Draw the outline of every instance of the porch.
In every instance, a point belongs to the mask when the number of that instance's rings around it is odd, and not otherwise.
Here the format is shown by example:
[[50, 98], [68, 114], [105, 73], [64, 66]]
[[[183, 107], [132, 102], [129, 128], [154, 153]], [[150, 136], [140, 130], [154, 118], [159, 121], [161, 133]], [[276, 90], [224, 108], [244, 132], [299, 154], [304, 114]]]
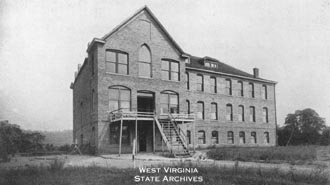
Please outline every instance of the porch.
[[[183, 126], [188, 123], [193, 124], [193, 132], [192, 137], [195, 138], [195, 126], [194, 122], [195, 118], [194, 114], [182, 114], [162, 113], [158, 114], [155, 112], [144, 112], [136, 110], [118, 109], [119, 110], [111, 111], [108, 115], [110, 124], [119, 124], [119, 142], [118, 155], [120, 156], [122, 152], [123, 136], [123, 126], [131, 125], [131, 128], [134, 129], [131, 136], [134, 139], [131, 141], [133, 146], [132, 153], [135, 154], [139, 152], [151, 152], [155, 153], [157, 148], [160, 149], [158, 139], [156, 143], [156, 138], [158, 138], [161, 140], [161, 151], [163, 152], [167, 148], [169, 152], [175, 156], [190, 156], [189, 149], [187, 142], [186, 129], [182, 129]], [[194, 139], [192, 139], [193, 148], [195, 151], [195, 146]]]

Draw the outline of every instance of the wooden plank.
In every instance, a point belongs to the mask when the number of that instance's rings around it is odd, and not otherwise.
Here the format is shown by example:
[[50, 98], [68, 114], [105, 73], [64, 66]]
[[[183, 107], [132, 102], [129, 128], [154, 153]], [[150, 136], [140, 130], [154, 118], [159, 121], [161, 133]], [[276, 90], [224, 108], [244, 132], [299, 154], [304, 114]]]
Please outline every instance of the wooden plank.
[[123, 123], [123, 119], [121, 119], [120, 128], [120, 132], [119, 145], [119, 157], [121, 154], [122, 140], [122, 131]]

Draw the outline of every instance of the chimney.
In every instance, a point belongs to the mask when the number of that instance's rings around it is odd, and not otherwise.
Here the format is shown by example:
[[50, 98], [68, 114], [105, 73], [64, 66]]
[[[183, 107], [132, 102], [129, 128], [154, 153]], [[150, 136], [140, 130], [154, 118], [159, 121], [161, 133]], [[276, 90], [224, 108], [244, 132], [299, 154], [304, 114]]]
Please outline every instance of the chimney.
[[253, 68], [253, 72], [254, 78], [259, 78], [259, 69], [257, 68]]

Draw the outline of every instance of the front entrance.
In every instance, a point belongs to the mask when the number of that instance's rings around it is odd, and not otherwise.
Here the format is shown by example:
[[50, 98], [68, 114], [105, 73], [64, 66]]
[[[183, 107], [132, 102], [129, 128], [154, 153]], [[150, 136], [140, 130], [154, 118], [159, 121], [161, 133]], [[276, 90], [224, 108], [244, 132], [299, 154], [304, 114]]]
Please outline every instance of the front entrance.
[[138, 122], [138, 151], [141, 152], [152, 152], [153, 150], [153, 133], [152, 122], [148, 121]]
[[146, 91], [138, 91], [137, 100], [137, 106], [138, 112], [152, 112], [154, 111], [155, 103], [154, 97], [154, 93]]

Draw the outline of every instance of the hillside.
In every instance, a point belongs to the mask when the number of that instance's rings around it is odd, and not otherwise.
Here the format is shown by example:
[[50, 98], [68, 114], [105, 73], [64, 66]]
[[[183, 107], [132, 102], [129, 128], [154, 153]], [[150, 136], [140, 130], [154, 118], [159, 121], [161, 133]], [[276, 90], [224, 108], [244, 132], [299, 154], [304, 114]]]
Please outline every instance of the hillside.
[[41, 134], [45, 136], [44, 144], [53, 144], [54, 146], [58, 146], [68, 144], [72, 144], [72, 130], [65, 130], [63, 131], [41, 131]]

